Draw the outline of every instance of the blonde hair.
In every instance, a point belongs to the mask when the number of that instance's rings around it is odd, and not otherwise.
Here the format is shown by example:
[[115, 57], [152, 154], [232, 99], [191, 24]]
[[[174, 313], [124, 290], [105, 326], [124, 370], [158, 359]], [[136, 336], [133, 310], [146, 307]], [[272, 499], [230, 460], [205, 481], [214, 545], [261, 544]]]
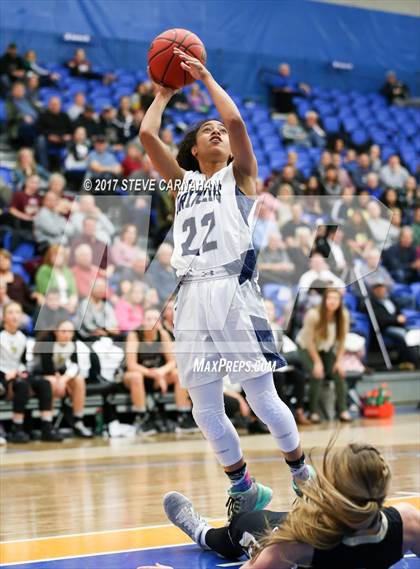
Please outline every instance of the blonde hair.
[[297, 501], [294, 508], [288, 515], [277, 531], [269, 533], [261, 540], [256, 556], [266, 547], [287, 542], [302, 542], [318, 549], [330, 549], [338, 545], [346, 535], [371, 527], [377, 518], [389, 488], [391, 476], [389, 467], [380, 453], [376, 448], [368, 444], [354, 443], [339, 449], [333, 449], [336, 436], [329, 443], [323, 457], [322, 470], [316, 470], [316, 476], [301, 487], [303, 498]]

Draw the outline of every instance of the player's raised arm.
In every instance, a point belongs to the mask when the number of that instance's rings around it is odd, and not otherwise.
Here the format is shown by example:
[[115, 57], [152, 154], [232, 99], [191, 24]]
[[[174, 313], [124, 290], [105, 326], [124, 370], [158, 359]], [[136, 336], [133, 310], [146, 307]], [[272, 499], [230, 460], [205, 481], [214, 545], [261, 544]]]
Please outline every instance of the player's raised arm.
[[174, 181], [183, 179], [185, 172], [179, 165], [167, 146], [159, 137], [159, 133], [161, 125], [163, 113], [169, 101], [173, 95], [174, 91], [165, 87], [159, 86], [158, 91], [152, 103], [146, 112], [141, 124], [139, 135], [141, 142], [153, 165], [166, 182]]
[[257, 175], [257, 162], [253, 151], [252, 144], [248, 135], [245, 124], [235, 103], [222, 87], [216, 81], [211, 74], [199, 60], [191, 56], [176, 48], [173, 51], [182, 59], [181, 66], [197, 80], [201, 80], [206, 87], [220, 115], [222, 120], [228, 131], [231, 148], [234, 160], [233, 165], [235, 176], [239, 186], [247, 195], [254, 195], [256, 192], [254, 183]]

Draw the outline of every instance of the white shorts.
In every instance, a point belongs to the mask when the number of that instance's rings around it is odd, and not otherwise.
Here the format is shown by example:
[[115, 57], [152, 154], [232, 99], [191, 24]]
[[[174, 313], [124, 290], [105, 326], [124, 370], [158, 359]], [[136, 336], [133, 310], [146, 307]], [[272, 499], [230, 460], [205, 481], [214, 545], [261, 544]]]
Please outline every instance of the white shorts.
[[242, 382], [259, 376], [287, 365], [285, 360], [277, 351], [272, 331], [266, 315], [264, 304], [258, 285], [255, 280], [247, 280], [239, 286], [238, 276], [230, 276], [224, 278], [201, 280], [183, 283], [179, 289], [174, 309], [175, 351], [181, 385], [186, 388], [221, 380], [228, 374], [232, 383]]

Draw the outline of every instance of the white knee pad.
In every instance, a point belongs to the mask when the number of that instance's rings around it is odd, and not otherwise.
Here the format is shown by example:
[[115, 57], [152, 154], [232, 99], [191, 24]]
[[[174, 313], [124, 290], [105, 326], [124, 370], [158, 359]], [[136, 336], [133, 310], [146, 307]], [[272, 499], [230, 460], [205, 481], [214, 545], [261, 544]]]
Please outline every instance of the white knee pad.
[[296, 449], [299, 445], [299, 435], [296, 423], [292, 413], [285, 403], [280, 399], [275, 389], [272, 377], [262, 376], [264, 377], [253, 379], [243, 383], [243, 387], [245, 391], [247, 400], [250, 406], [259, 419], [265, 423], [274, 437], [280, 449], [284, 452], [290, 452]]
[[235, 464], [240, 461], [242, 457], [242, 453], [238, 434], [224, 411], [215, 411], [214, 409], [198, 410], [193, 407], [193, 416], [204, 437], [208, 440], [212, 447], [220, 464], [226, 467]]

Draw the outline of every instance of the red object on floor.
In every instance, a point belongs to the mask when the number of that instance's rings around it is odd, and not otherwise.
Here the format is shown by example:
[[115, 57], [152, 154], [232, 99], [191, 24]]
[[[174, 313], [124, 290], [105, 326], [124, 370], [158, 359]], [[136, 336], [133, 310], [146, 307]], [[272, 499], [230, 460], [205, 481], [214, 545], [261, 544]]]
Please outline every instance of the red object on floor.
[[363, 410], [364, 417], [371, 418], [389, 418], [393, 416], [395, 411], [394, 405], [390, 401], [379, 406], [374, 406], [366, 405]]

